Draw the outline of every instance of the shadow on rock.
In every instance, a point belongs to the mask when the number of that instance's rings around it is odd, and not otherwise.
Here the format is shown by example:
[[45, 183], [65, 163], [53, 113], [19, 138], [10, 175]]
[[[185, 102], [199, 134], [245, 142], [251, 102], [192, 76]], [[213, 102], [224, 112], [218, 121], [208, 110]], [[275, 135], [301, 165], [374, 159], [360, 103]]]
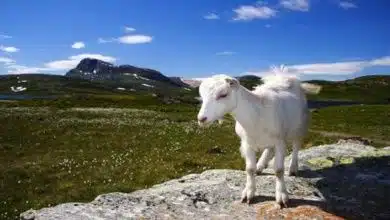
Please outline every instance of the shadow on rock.
[[343, 164], [314, 171], [304, 171], [297, 174], [301, 177], [321, 177], [315, 183], [315, 187], [319, 190], [327, 201], [324, 210], [349, 219], [390, 219], [390, 156], [382, 156], [380, 157], [367, 157], [355, 158], [355, 162], [348, 164]]
[[[294, 208], [299, 206], [306, 205], [314, 206], [318, 207], [322, 209], [326, 209], [327, 206], [326, 206], [325, 202], [321, 201], [309, 200], [303, 199], [299, 199], [291, 198], [290, 200], [289, 198], [288, 206], [285, 208]], [[264, 196], [258, 195], [253, 198], [253, 204], [259, 204], [265, 202], [272, 202], [276, 199], [275, 198], [274, 196]]]

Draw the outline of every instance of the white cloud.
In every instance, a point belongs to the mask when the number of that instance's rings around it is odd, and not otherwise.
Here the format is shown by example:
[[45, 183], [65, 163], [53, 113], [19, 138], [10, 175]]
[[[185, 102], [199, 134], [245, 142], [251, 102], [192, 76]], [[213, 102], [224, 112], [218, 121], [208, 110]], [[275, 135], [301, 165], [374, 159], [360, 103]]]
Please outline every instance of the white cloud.
[[271, 28], [273, 26], [269, 24], [266, 24], [265, 27], [267, 28]]
[[100, 38], [98, 39], [98, 43], [109, 43], [116, 42], [126, 44], [137, 44], [150, 43], [153, 39], [153, 37], [152, 36], [144, 35], [126, 35], [121, 37], [115, 38], [106, 38], [108, 39]]
[[1, 34], [0, 35], [0, 39], [8, 39], [12, 38], [12, 36]]
[[277, 11], [269, 7], [265, 6], [259, 6], [243, 5], [233, 10], [236, 14], [233, 20], [245, 20], [247, 21], [255, 19], [268, 19], [275, 16], [277, 12]]
[[12, 53], [17, 52], [21, 49], [19, 49], [15, 47], [10, 46], [8, 47], [1, 45], [0, 46], [0, 50], [5, 52]]
[[360, 61], [357, 61], [353, 62], [347, 62], [325, 63], [307, 64], [290, 66], [287, 68], [292, 69], [293, 72], [305, 74], [325, 74], [323, 73], [332, 74], [348, 74], [358, 72], [365, 68], [367, 66], [366, 62]]
[[41, 73], [46, 72], [51, 70], [49, 68], [33, 67], [29, 67], [21, 65], [18, 65], [14, 64], [16, 65], [11, 65], [7, 66], [8, 72], [8, 74], [19, 74], [36, 73]]
[[74, 68], [79, 62], [80, 61], [74, 60], [69, 59], [67, 60], [62, 60], [52, 61], [44, 64], [47, 68], [59, 70], [62, 70]]
[[72, 48], [77, 49], [85, 48], [85, 44], [83, 42], [79, 41], [77, 42], [76, 42], [71, 46]]
[[149, 43], [154, 39], [150, 36], [144, 35], [127, 35], [125, 36], [120, 37], [116, 40], [118, 40], [118, 42], [126, 44], [136, 44]]
[[112, 63], [116, 62], [116, 58], [110, 56], [106, 56], [99, 54], [81, 54], [73, 56], [70, 57], [66, 60], [62, 60], [52, 61], [44, 64], [45, 67], [54, 70], [64, 70], [74, 68], [82, 59], [87, 58], [92, 58], [97, 59], [111, 63]]
[[[385, 56], [387, 57], [383, 57], [371, 60], [365, 60], [344, 62], [324, 63], [301, 64], [295, 65], [286, 66], [288, 73], [295, 74], [302, 74], [313, 75], [317, 74], [332, 75], [346, 75], [356, 73], [361, 71], [366, 68], [376, 66], [390, 66], [390, 56]], [[243, 74], [264, 75], [272, 72], [272, 69], [267, 69], [269, 70], [247, 72]]]
[[5, 63], [3, 64], [7, 65], [11, 64], [15, 62], [14, 60], [6, 57], [0, 57], [0, 63]]
[[135, 30], [137, 29], [130, 27], [126, 26], [125, 25], [124, 30], [126, 33], [131, 32], [137, 31]]
[[339, 4], [340, 7], [344, 9], [357, 8], [357, 5], [355, 3], [347, 1], [340, 1]]
[[210, 20], [215, 20], [221, 18], [215, 13], [210, 13], [202, 17], [205, 19]]
[[280, 5], [285, 8], [290, 10], [299, 11], [309, 11], [310, 3], [309, 5], [309, 0], [280, 0]]
[[390, 66], [390, 56], [385, 56], [387, 57], [384, 57], [372, 60], [370, 63], [370, 65], [377, 66]]
[[222, 52], [217, 52], [216, 55], [221, 56], [233, 55], [236, 53], [232, 51], [224, 51]]

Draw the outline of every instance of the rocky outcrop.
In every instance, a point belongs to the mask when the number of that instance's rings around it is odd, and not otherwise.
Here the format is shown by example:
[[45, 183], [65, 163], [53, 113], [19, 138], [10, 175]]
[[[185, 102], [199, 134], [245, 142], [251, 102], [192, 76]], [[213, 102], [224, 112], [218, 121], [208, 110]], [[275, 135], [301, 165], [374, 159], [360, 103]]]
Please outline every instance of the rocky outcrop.
[[286, 176], [287, 189], [290, 194], [290, 202], [287, 208], [280, 209], [274, 202], [275, 180], [272, 169], [266, 169], [263, 174], [256, 176], [256, 194], [255, 203], [251, 205], [239, 202], [241, 192], [245, 183], [245, 172], [240, 170], [209, 170], [199, 174], [192, 174], [156, 185], [151, 188], [128, 193], [115, 192], [98, 196], [94, 201], [87, 203], [67, 203], [58, 205], [54, 207], [37, 210], [29, 210], [21, 214], [21, 219], [168, 219], [390, 219], [390, 149], [377, 150], [373, 147], [359, 143], [344, 141], [340, 143], [315, 147], [300, 152], [300, 169], [297, 177]]

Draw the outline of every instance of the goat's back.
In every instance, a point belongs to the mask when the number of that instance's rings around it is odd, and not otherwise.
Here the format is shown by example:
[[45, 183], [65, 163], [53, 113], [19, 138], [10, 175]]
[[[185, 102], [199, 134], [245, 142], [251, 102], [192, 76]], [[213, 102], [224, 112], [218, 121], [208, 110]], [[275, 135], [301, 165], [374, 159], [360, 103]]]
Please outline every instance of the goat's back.
[[256, 87], [252, 92], [260, 97], [263, 101], [264, 105], [263, 112], [269, 120], [269, 125], [274, 125], [274, 132], [279, 133], [279, 134], [288, 138], [292, 138], [305, 135], [308, 127], [308, 118], [309, 112], [305, 93], [301, 86], [301, 82], [296, 77], [288, 75], [271, 75], [273, 76], [268, 76], [263, 79], [264, 84]]

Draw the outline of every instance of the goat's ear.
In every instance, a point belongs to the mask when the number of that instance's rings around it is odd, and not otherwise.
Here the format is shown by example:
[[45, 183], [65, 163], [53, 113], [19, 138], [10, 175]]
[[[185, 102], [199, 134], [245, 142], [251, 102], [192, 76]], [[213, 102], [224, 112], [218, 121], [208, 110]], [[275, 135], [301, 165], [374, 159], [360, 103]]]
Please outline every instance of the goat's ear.
[[239, 83], [240, 82], [236, 79], [232, 78], [226, 78], [225, 81], [232, 87], [238, 87]]

